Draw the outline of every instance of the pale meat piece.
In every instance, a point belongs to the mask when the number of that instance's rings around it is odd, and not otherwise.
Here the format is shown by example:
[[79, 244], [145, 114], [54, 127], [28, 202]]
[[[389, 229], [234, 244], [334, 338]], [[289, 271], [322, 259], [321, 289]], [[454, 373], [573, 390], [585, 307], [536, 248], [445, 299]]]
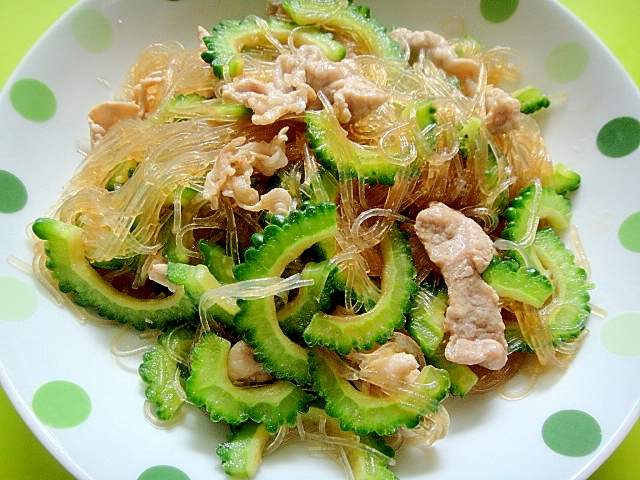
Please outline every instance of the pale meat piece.
[[521, 123], [521, 102], [500, 88], [488, 85], [485, 92], [485, 98], [486, 120], [487, 127], [492, 134], [501, 133], [505, 133], [519, 128]]
[[286, 166], [288, 161], [285, 151], [286, 133], [289, 127], [284, 127], [271, 142], [246, 142], [246, 137], [239, 137], [234, 139], [221, 150], [211, 170], [206, 176], [204, 184], [203, 197], [210, 202], [213, 209], [218, 209], [220, 196], [232, 197], [240, 207], [251, 211], [268, 210], [274, 213], [288, 214], [292, 205], [292, 199], [286, 190], [279, 188], [273, 189], [261, 197], [258, 192], [251, 185], [251, 178], [254, 171], [271, 177], [277, 170]]
[[128, 119], [134, 119], [139, 118], [142, 112], [140, 106], [134, 102], [114, 101], [106, 101], [100, 103], [92, 108], [88, 115], [88, 120], [90, 132], [90, 138], [93, 144], [97, 143], [107, 132], [114, 124], [121, 120]]
[[393, 384], [402, 385], [402, 383], [411, 383], [417, 378], [420, 372], [418, 363], [415, 357], [409, 353], [401, 352], [395, 352], [382, 357], [375, 358], [365, 364], [360, 366], [362, 376], [368, 382], [380, 386], [385, 393], [394, 393], [392, 389], [385, 388], [385, 384]]
[[243, 341], [239, 341], [230, 348], [227, 362], [229, 379], [235, 384], [242, 385], [267, 382], [274, 379], [269, 373], [265, 371], [262, 364], [256, 361], [253, 352], [253, 348]]
[[308, 104], [316, 100], [316, 93], [303, 82], [294, 82], [294, 76], [289, 77], [291, 83], [285, 88], [279, 88], [273, 81], [267, 82], [252, 77], [238, 76], [231, 83], [222, 87], [222, 98], [242, 104], [253, 111], [252, 122], [257, 125], [268, 125], [287, 115], [296, 114], [302, 114], [306, 109]]
[[361, 389], [371, 395], [383, 397], [389, 395], [393, 395], [403, 391], [405, 384], [414, 382], [420, 373], [421, 365], [416, 356], [423, 358], [422, 352], [413, 339], [397, 331], [391, 340], [369, 352], [352, 352], [347, 358], [357, 363], [359, 370], [356, 378], [363, 381]]
[[498, 296], [493, 288], [483, 281], [481, 274], [488, 266], [495, 252], [492, 241], [475, 221], [442, 203], [434, 203], [416, 216], [415, 230], [431, 260], [439, 267], [448, 288], [448, 306], [445, 318], [445, 329], [450, 335], [445, 351], [446, 358], [456, 363], [471, 365], [477, 364], [490, 369], [496, 370], [503, 367], [507, 359], [507, 345], [504, 336], [504, 323], [501, 316]]
[[426, 56], [436, 67], [440, 68], [450, 75], [454, 75], [462, 81], [470, 80], [476, 83], [478, 78], [482, 63], [478, 60], [467, 58], [462, 58], [457, 55], [455, 48], [446, 38], [432, 31], [413, 31], [406, 28], [397, 28], [390, 32], [390, 36], [400, 43], [408, 45], [411, 59], [417, 58], [422, 50]]
[[257, 203], [253, 205], [241, 205], [243, 209], [250, 211], [258, 212], [264, 210], [274, 213], [285, 215], [288, 215], [291, 211], [293, 207], [293, 199], [286, 189], [277, 187], [270, 190], [262, 195]]
[[340, 123], [346, 123], [358, 120], [382, 105], [389, 98], [386, 92], [360, 74], [356, 65], [352, 60], [346, 59], [336, 62], [329, 60], [318, 47], [311, 45], [302, 45], [294, 53], [278, 55], [272, 77], [267, 81], [248, 76], [238, 76], [222, 87], [222, 98], [240, 103], [253, 110], [252, 123], [260, 125], [270, 124], [287, 115], [298, 115], [310, 108], [321, 108], [322, 104], [318, 99], [318, 95], [321, 91], [332, 105]]
[[167, 261], [160, 251], [152, 258], [148, 273], [149, 280], [153, 281], [167, 288], [172, 292], [176, 292], [177, 285], [167, 279], [168, 265]]

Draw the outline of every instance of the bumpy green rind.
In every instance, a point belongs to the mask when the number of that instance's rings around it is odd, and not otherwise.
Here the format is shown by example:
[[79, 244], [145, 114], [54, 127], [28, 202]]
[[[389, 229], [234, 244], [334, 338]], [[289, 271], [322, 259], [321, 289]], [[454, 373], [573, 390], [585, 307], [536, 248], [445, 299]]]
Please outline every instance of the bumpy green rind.
[[446, 397], [450, 384], [449, 377], [446, 372], [427, 365], [414, 382], [407, 386], [406, 390], [393, 396], [383, 397], [374, 397], [358, 390], [340, 375], [340, 361], [336, 354], [325, 349], [315, 348], [310, 354], [313, 382], [313, 389], [325, 402], [325, 410], [328, 415], [339, 420], [342, 430], [354, 430], [359, 435], [374, 433], [384, 436], [393, 434], [402, 426], [413, 429], [427, 413], [434, 413], [438, 410], [440, 402]]
[[[187, 328], [178, 328], [162, 335], [158, 339], [158, 343], [143, 355], [142, 362], [139, 368], [139, 375], [146, 384], [145, 395], [148, 401], [155, 406], [155, 414], [158, 419], [166, 421], [174, 417], [184, 402], [183, 398], [176, 385], [176, 374], [180, 375], [180, 365], [176, 360], [176, 356], [187, 359], [195, 335]], [[170, 353], [169, 348], [173, 354]]]
[[354, 142], [347, 137], [347, 133], [330, 111], [326, 110], [308, 111], [305, 117], [309, 145], [313, 150], [318, 161], [334, 176], [342, 181], [350, 179], [359, 179], [370, 185], [380, 185], [390, 186], [394, 184], [399, 165], [391, 162], [381, 153], [377, 147], [364, 146]]
[[227, 475], [238, 478], [252, 478], [257, 474], [263, 458], [262, 453], [267, 443], [271, 436], [263, 424], [248, 421], [233, 428], [226, 442], [220, 444], [216, 449], [216, 453], [222, 461], [222, 468]]
[[[245, 48], [265, 47], [274, 48], [268, 39], [264, 27], [254, 18], [248, 18], [243, 20], [224, 20], [214, 27], [210, 35], [202, 38], [206, 49], [201, 55], [202, 59], [207, 63], [211, 64], [214, 74], [219, 78], [224, 78], [224, 69], [228, 68], [229, 76], [234, 77], [243, 73], [244, 61], [242, 53]], [[342, 44], [333, 40], [332, 35], [317, 28], [306, 28], [297, 31], [293, 38], [295, 45], [311, 44], [319, 46], [325, 55], [332, 61], [338, 61], [345, 57], [346, 49]], [[289, 37], [295, 29], [299, 27], [296, 23], [283, 21], [275, 19], [264, 20], [268, 32], [272, 35], [283, 45], [287, 45]]]
[[296, 382], [301, 385], [309, 384], [310, 380], [308, 357], [308, 350], [285, 335], [278, 323], [275, 305], [273, 297], [253, 300], [239, 300], [240, 311], [236, 318], [236, 326], [243, 334], [244, 341], [253, 347], [256, 360], [263, 363], [264, 369], [277, 378]]
[[322, 312], [316, 313], [302, 335], [308, 346], [323, 346], [346, 355], [352, 350], [368, 350], [378, 343], [382, 344], [392, 336], [394, 330], [402, 328], [406, 320], [405, 314], [411, 309], [411, 298], [418, 288], [414, 280], [416, 272], [405, 232], [393, 225], [381, 243], [383, 265], [381, 292], [380, 298], [374, 307], [365, 313], [347, 316], [334, 315]]
[[533, 306], [536, 308], [541, 308], [553, 292], [553, 286], [549, 279], [534, 268], [524, 266], [512, 259], [506, 258], [502, 260], [496, 255], [482, 274], [483, 280], [493, 288], [501, 299], [505, 299], [522, 302]]
[[589, 305], [590, 297], [588, 291], [594, 287], [588, 280], [584, 269], [576, 265], [574, 254], [565, 245], [557, 234], [551, 228], [547, 227], [538, 231], [532, 248], [537, 260], [543, 267], [551, 272], [550, 276], [554, 289], [554, 293], [550, 305], [558, 305], [557, 309], [551, 307], [548, 319], [548, 323], [553, 333], [554, 341], [565, 341], [575, 337], [583, 331], [591, 309]]
[[[354, 39], [358, 47], [359, 53], [403, 60], [405, 55], [399, 44], [389, 36], [385, 28], [375, 19], [370, 17], [369, 9], [361, 6], [350, 4], [345, 8], [334, 14], [323, 13], [318, 7], [318, 3], [310, 0], [286, 0], [281, 3], [284, 9], [297, 24], [304, 25], [317, 25], [327, 30], [348, 35]], [[338, 2], [327, 2], [328, 10], [334, 10], [338, 6]]]
[[536, 185], [532, 184], [521, 190], [517, 196], [513, 198], [505, 210], [506, 226], [502, 233], [502, 238], [518, 243], [523, 240], [532, 217], [538, 217], [540, 222], [533, 228], [537, 230], [537, 225], [546, 223], [557, 231], [567, 228], [570, 224], [571, 214], [571, 205], [569, 199], [557, 193], [549, 187], [541, 189], [538, 209], [534, 208]]
[[505, 321], [505, 328], [504, 335], [508, 346], [507, 350], [509, 354], [514, 353], [534, 353], [534, 349], [528, 344], [517, 321], [514, 320], [510, 321]]
[[303, 210], [295, 210], [286, 218], [281, 226], [272, 224], [265, 227], [261, 244], [257, 247], [250, 247], [245, 252], [245, 262], [234, 267], [234, 276], [239, 280], [246, 280], [260, 278], [280, 276], [288, 264], [300, 256], [306, 249], [311, 248], [314, 244], [335, 236], [338, 231], [336, 209], [336, 205], [330, 202], [322, 202], [315, 205], [309, 205]]
[[581, 181], [581, 176], [576, 172], [570, 169], [565, 165], [561, 163], [555, 163], [553, 169], [553, 187], [556, 192], [561, 195], [565, 195], [569, 192], [577, 190], [579, 188]]
[[123, 323], [130, 324], [139, 330], [150, 328], [164, 329], [169, 326], [192, 321], [196, 317], [197, 310], [181, 286], [171, 295], [163, 298], [145, 299], [134, 298], [117, 290], [100, 276], [87, 260], [83, 254], [82, 230], [78, 227], [53, 219], [41, 218], [34, 222], [32, 228], [37, 237], [45, 241], [46, 265], [57, 282], [61, 292], [71, 294], [74, 301], [81, 306], [94, 309], [102, 316]]
[[521, 105], [520, 109], [521, 113], [530, 114], [542, 109], [547, 108], [551, 105], [550, 99], [539, 91], [536, 87], [529, 85], [519, 89], [512, 93], [513, 97], [520, 101]]
[[[318, 242], [334, 237], [338, 230], [335, 204], [327, 202], [314, 205], [307, 205], [304, 210], [294, 211], [280, 225], [270, 224], [264, 230], [262, 239], [257, 248], [251, 247], [245, 251], [245, 262], [234, 268], [234, 274], [238, 280], [247, 280], [259, 278], [280, 277], [289, 263], [297, 258], [305, 251]], [[290, 339], [282, 330], [278, 322], [274, 298], [270, 298], [237, 301], [241, 309], [235, 318], [235, 325], [243, 335], [245, 341], [253, 347], [256, 359], [264, 364], [265, 369], [278, 378], [294, 381], [303, 385], [310, 381], [307, 350]]]
[[[354, 480], [400, 480], [390, 469], [390, 462], [383, 458], [372, 455], [360, 449], [354, 448], [347, 450], [346, 455], [352, 470], [354, 476]], [[391, 458], [396, 454], [384, 439], [377, 435], [372, 434], [359, 436], [361, 443], [365, 444], [377, 450]]]
[[281, 380], [260, 386], [244, 387], [235, 386], [228, 377], [228, 357], [231, 346], [230, 342], [211, 332], [201, 336], [200, 342], [192, 350], [191, 372], [185, 384], [185, 391], [190, 401], [197, 406], [204, 407], [213, 422], [224, 421], [232, 425], [238, 425], [249, 420], [263, 424], [267, 431], [273, 434], [283, 425], [292, 426], [296, 424], [298, 412], [305, 412], [312, 397], [292, 383]]

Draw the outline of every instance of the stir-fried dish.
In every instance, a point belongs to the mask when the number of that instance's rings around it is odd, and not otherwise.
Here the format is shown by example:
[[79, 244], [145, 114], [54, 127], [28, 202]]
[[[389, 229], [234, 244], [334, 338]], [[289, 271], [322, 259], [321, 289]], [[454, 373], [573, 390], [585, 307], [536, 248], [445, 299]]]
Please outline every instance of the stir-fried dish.
[[115, 98], [89, 111], [91, 148], [50, 213], [34, 222], [37, 272], [70, 303], [89, 315], [149, 332], [155, 344], [145, 353], [139, 370], [154, 416], [168, 423], [187, 408], [202, 408], [214, 422], [229, 424], [231, 434], [216, 450], [228, 475], [246, 477], [255, 475], [264, 456], [291, 439], [312, 442], [342, 461], [350, 478], [393, 478], [394, 451], [412, 444], [429, 445], [446, 435], [449, 420], [443, 400], [498, 388], [530, 357], [543, 367], [563, 367], [579, 346], [589, 314], [589, 283], [582, 258], [563, 239], [571, 226], [570, 193], [579, 187], [580, 176], [549, 157], [535, 117], [551, 102], [532, 85], [509, 91], [501, 87], [520, 79], [509, 48], [484, 46], [470, 38], [447, 39], [428, 30], [386, 29], [364, 7], [342, 1], [285, 0], [270, 2], [264, 15], [223, 21], [209, 31], [199, 28], [200, 46], [192, 51], [175, 42], [153, 45], [140, 54]]

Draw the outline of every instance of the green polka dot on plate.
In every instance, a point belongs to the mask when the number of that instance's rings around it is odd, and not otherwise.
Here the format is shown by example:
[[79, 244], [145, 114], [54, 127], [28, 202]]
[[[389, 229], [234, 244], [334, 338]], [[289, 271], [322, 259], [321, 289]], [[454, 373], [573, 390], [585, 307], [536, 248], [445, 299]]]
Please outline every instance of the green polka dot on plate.
[[138, 476], [137, 480], [190, 480], [190, 477], [183, 472], [177, 468], [170, 466], [163, 465], [159, 465], [150, 468], [146, 470]]
[[616, 158], [625, 156], [636, 150], [640, 145], [640, 121], [635, 118], [627, 116], [621, 116], [608, 121], [600, 130], [597, 136], [597, 146], [601, 153], [607, 156]]
[[15, 82], [11, 87], [9, 93], [11, 103], [15, 110], [26, 119], [36, 122], [44, 122], [51, 119], [54, 116], [57, 109], [57, 102], [54, 94], [50, 88], [44, 83], [36, 79], [30, 78], [25, 78]]
[[28, 196], [27, 191], [22, 181], [15, 175], [5, 170], [0, 170], [0, 213], [13, 213], [22, 209], [26, 204]]
[[626, 312], [614, 316], [610, 318], [604, 323], [600, 334], [601, 342], [607, 349], [613, 353], [624, 356], [640, 356], [640, 312]]
[[618, 233], [619, 240], [623, 247], [634, 252], [640, 252], [640, 212], [636, 212], [625, 219], [620, 226]]
[[555, 47], [548, 56], [545, 65], [545, 70], [548, 77], [552, 80], [563, 83], [574, 81], [582, 75], [586, 69], [589, 61], [589, 54], [586, 48], [578, 42], [566, 42]]
[[37, 418], [43, 423], [55, 428], [68, 428], [76, 426], [84, 422], [88, 417], [91, 411], [91, 399], [85, 390], [77, 384], [68, 381], [60, 380], [56, 380], [46, 383], [37, 389], [32, 399], [32, 408]]
[[84, 48], [92, 52], [102, 52], [108, 49], [112, 45], [113, 39], [113, 30], [110, 21], [99, 11], [92, 9], [79, 10], [72, 18], [71, 27], [77, 42]]
[[10, 276], [0, 276], [0, 320], [5, 321], [22, 321], [28, 319], [35, 313], [37, 305], [37, 298], [35, 290], [29, 285], [20, 279]]
[[483, 17], [488, 21], [492, 23], [500, 23], [505, 21], [512, 17], [518, 8], [519, 0], [480, 0], [480, 10]]
[[542, 427], [542, 437], [546, 445], [553, 451], [562, 455], [573, 457], [579, 457], [590, 454], [596, 450], [600, 444], [602, 439], [602, 433], [601, 428], [597, 420], [587, 413], [579, 410], [563, 410], [553, 414], [546, 419]]

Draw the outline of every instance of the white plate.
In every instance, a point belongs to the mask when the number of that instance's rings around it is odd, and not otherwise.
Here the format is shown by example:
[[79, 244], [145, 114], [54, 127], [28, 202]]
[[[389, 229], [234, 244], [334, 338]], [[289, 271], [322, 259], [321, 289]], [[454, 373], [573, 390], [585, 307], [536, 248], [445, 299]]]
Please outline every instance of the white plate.
[[[246, 0], [213, 1], [209, 0], [85, 0], [76, 5], [41, 39], [9, 79], [0, 99], [0, 176], [10, 172], [24, 184], [29, 197], [24, 206], [0, 205], [0, 209], [17, 211], [0, 213], [0, 305], [15, 301], [15, 309], [0, 308], [0, 369], [2, 384], [29, 426], [65, 467], [82, 479], [121, 479], [152, 478], [153, 467], [172, 466], [166, 478], [212, 479], [224, 477], [214, 450], [226, 432], [195, 411], [184, 423], [166, 431], [154, 427], [143, 417], [144, 387], [135, 370], [135, 364], [122, 366], [111, 357], [108, 347], [117, 329], [79, 324], [69, 312], [53, 304], [30, 277], [4, 260], [10, 257], [30, 261], [31, 255], [26, 226], [54, 202], [79, 161], [76, 144], [87, 139], [86, 114], [95, 103], [109, 98], [140, 50], [151, 43], [173, 39], [195, 47], [197, 25], [210, 27], [223, 18], [239, 18], [249, 13], [261, 13], [261, 2]], [[615, 158], [600, 151], [595, 141], [602, 127], [613, 118], [628, 117], [632, 129], [640, 118], [640, 98], [628, 76], [593, 34], [562, 7], [552, 1], [498, 2], [518, 7], [514, 14], [503, 22], [487, 21], [479, 8], [496, 2], [368, 0], [374, 16], [386, 24], [440, 30], [465, 24], [470, 34], [485, 45], [511, 45], [525, 53], [524, 80], [551, 94], [568, 94], [567, 102], [558, 102], [543, 117], [543, 131], [553, 158], [580, 172], [584, 182], [574, 201], [574, 218], [593, 269], [593, 303], [609, 311], [606, 320], [592, 315], [588, 327], [592, 333], [568, 370], [544, 376], [534, 393], [521, 401], [510, 402], [494, 395], [447, 402], [452, 422], [450, 435], [426, 452], [414, 450], [400, 454], [395, 472], [402, 478], [490, 479], [533, 478], [587, 478], [616, 447], [638, 418], [640, 391], [640, 313], [638, 239], [633, 247], [618, 235], [638, 238], [640, 201], [640, 149]], [[78, 425], [64, 428], [53, 426], [44, 414], [35, 415], [32, 400], [36, 394], [52, 401], [40, 388], [58, 380], [73, 383], [90, 399], [90, 413]], [[307, 455], [306, 448], [288, 447], [265, 460], [258, 478], [265, 479], [320, 478], [345, 478], [333, 461]], [[56, 114], [46, 121], [28, 121], [16, 111], [10, 99], [11, 88], [24, 78], [34, 78], [48, 86], [56, 99]], [[561, 447], [573, 445], [572, 438], [578, 437], [576, 456], [558, 453], [542, 432], [568, 410], [582, 412], [589, 422], [572, 423], [561, 436]], [[561, 67], [551, 65], [556, 54]]]

